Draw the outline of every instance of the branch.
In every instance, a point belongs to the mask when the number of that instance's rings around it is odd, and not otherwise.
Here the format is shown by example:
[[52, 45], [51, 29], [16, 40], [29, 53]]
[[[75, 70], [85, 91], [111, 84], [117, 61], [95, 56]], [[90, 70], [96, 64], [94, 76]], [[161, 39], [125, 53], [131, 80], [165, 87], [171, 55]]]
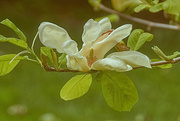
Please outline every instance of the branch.
[[[172, 64], [176, 63], [180, 61], [180, 57], [176, 57], [178, 58], [175, 58], [169, 61], [164, 60], [164, 61], [153, 62], [152, 61], [151, 66], [156, 66], [160, 65], [169, 64], [171, 63]], [[144, 68], [145, 67], [140, 66], [142, 67], [136, 67], [132, 69]]]
[[137, 23], [145, 25], [149, 28], [153, 27], [160, 28], [168, 29], [175, 30], [180, 30], [180, 27], [179, 26], [166, 24], [153, 22], [148, 20], [146, 20], [139, 18], [128, 15], [126, 15], [122, 13], [120, 13], [103, 5], [101, 4], [99, 5], [100, 9], [103, 9], [101, 10], [105, 11], [109, 13], [114, 13], [118, 15], [123, 18], [128, 19], [126, 20], [130, 20]]
[[[170, 61], [166, 61], [165, 60], [163, 61], [153, 62], [152, 61], [151, 66], [156, 66], [160, 65], [169, 64], [171, 63], [172, 64], [176, 63], [180, 61], [180, 57], [176, 57], [178, 58], [175, 58]], [[47, 65], [42, 67], [47, 71], [52, 72], [50, 71], [57, 72], [78, 72], [80, 71], [66, 69], [62, 69], [56, 70], [56, 69], [51, 67]], [[132, 69], [146, 68], [142, 66], [138, 67], [135, 67]], [[94, 71], [90, 71], [89, 73], [93, 72]]]
[[61, 69], [61, 68], [57, 70], [56, 69], [51, 67], [47, 65], [48, 66], [43, 66], [43, 67], [46, 71], [51, 72], [51, 71], [54, 72], [78, 72], [80, 71], [66, 69]]

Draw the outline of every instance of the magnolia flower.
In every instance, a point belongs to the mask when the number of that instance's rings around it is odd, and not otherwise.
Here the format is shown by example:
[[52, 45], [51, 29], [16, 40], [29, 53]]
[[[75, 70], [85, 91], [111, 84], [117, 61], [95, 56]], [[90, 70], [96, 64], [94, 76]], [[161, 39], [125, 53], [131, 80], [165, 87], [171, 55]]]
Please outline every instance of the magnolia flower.
[[105, 18], [98, 22], [97, 22], [92, 19], [88, 20], [84, 26], [84, 30], [82, 36], [83, 45], [81, 50], [79, 51], [78, 52], [77, 43], [73, 40], [71, 39], [66, 30], [54, 24], [48, 22], [44, 22], [40, 24], [39, 29], [38, 27], [40, 41], [46, 46], [52, 48], [56, 49], [58, 53], [66, 53], [67, 65], [68, 69], [72, 70], [76, 70], [80, 71], [87, 72], [91, 70], [111, 70], [119, 72], [129, 71], [130, 70], [134, 67], [142, 66], [146, 67], [151, 68], [149, 58], [145, 55], [139, 52], [135, 51], [131, 51], [115, 52], [105, 57], [105, 54], [123, 39], [127, 37], [130, 33], [132, 29], [132, 25], [128, 24], [121, 26], [116, 29], [115, 30], [111, 29], [111, 24], [109, 18]]

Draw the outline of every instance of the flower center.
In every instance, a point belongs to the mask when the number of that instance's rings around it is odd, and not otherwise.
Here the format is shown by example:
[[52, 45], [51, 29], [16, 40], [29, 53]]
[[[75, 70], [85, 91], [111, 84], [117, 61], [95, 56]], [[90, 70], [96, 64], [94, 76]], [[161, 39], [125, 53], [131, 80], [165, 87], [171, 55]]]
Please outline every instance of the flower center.
[[89, 53], [89, 56], [86, 57], [87, 61], [89, 67], [91, 67], [91, 65], [98, 59], [96, 58], [98, 57], [94, 56], [94, 52], [92, 48]]
[[[90, 49], [89, 56], [86, 57], [87, 61], [89, 67], [91, 67], [92, 64], [96, 61], [97, 61], [97, 57], [95, 56], [94, 55], [94, 50], [92, 49]], [[93, 42], [93, 46], [94, 45], [99, 42], [103, 40], [109, 36], [113, 31], [113, 29], [109, 30], [108, 31], [104, 33]]]

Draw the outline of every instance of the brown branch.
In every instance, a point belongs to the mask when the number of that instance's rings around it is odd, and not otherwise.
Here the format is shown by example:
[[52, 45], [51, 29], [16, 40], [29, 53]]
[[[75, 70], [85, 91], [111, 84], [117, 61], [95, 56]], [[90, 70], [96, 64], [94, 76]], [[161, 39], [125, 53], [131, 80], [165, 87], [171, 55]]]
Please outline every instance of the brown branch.
[[[163, 60], [165, 61], [152, 62], [151, 65], [152, 67], [155, 66], [167, 64], [171, 64], [169, 63], [173, 64], [176, 63], [180, 61], [180, 57], [176, 57], [178, 58], [175, 58], [169, 61]], [[56, 72], [78, 72], [80, 71], [66, 69], [62, 69], [56, 70], [56, 69], [46, 65], [46, 66], [43, 67], [45, 70], [51, 72], [51, 71]], [[138, 67], [135, 67], [132, 69], [146, 68], [142, 66]], [[92, 72], [92, 70], [89, 72], [88, 73]]]
[[139, 18], [128, 15], [126, 15], [122, 13], [120, 13], [103, 5], [104, 4], [100, 4], [99, 6], [101, 10], [105, 11], [109, 13], [113, 13], [116, 14], [125, 19], [130, 20], [137, 23], [145, 25], [149, 28], [153, 27], [160, 28], [168, 29], [175, 30], [180, 30], [180, 27], [179, 26], [166, 24], [153, 22], [148, 20], [146, 20]]
[[[152, 67], [155, 66], [167, 64], [172, 64], [176, 63], [180, 61], [180, 57], [176, 57], [178, 58], [175, 58], [169, 61], [163, 60], [165, 61], [152, 62], [151, 65]], [[132, 69], [145, 68], [143, 66], [139, 66], [141, 67], [136, 67]]]
[[45, 66], [47, 67], [43, 67], [46, 71], [51, 72], [51, 71], [54, 72], [78, 72], [80, 71], [66, 69], [61, 69], [61, 68], [57, 70], [56, 69], [49, 66]]

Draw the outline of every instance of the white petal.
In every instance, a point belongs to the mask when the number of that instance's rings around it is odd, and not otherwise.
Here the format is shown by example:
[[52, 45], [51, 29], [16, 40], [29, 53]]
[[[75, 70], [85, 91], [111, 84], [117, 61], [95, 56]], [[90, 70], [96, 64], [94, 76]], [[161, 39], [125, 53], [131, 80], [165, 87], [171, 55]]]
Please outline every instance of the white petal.
[[82, 48], [79, 52], [79, 54], [85, 57], [88, 57], [91, 49], [92, 45], [91, 43], [85, 43], [87, 44], [83, 44]]
[[72, 40], [67, 40], [69, 41], [64, 42], [62, 46], [63, 49], [66, 54], [72, 56], [78, 52], [77, 43], [76, 42]]
[[105, 58], [103, 59], [101, 59], [94, 62], [91, 67], [93, 70], [110, 70], [119, 72], [123, 72], [128, 71], [132, 69], [132, 67], [126, 64], [123, 60], [119, 59]]
[[77, 55], [73, 56], [66, 55], [68, 56], [66, 56], [67, 60], [67, 65], [68, 69], [72, 70], [76, 70], [86, 72], [90, 71], [90, 69], [88, 65], [87, 60], [85, 57]]
[[68, 34], [66, 30], [52, 23], [46, 22], [42, 22], [44, 23], [41, 23], [38, 29], [40, 41], [42, 42], [42, 44], [48, 47], [52, 48], [57, 49], [58, 52], [61, 53], [63, 52], [62, 47], [63, 43], [68, 40], [72, 40], [71, 39]]
[[135, 51], [125, 51], [121, 52], [116, 52], [111, 54], [106, 57], [109, 58], [117, 58], [121, 59], [127, 64], [133, 67], [137, 67], [142, 66], [149, 68], [151, 68], [150, 61], [150, 59], [145, 55], [139, 52]]
[[108, 17], [104, 18], [103, 19], [99, 21], [99, 23], [101, 27], [101, 31], [99, 35], [100, 35], [106, 32], [111, 29], [111, 23]]
[[124, 25], [116, 29], [105, 39], [97, 43], [93, 46], [94, 51], [97, 52], [96, 55], [98, 59], [101, 58], [103, 58], [106, 53], [111, 49], [118, 43], [123, 39], [127, 37], [130, 33], [132, 29], [132, 25], [128, 24], [127, 24], [125, 25]]
[[101, 27], [100, 24], [92, 19], [88, 20], [84, 26], [84, 30], [82, 35], [82, 39], [84, 43], [91, 43], [95, 41], [99, 35], [101, 31]]

